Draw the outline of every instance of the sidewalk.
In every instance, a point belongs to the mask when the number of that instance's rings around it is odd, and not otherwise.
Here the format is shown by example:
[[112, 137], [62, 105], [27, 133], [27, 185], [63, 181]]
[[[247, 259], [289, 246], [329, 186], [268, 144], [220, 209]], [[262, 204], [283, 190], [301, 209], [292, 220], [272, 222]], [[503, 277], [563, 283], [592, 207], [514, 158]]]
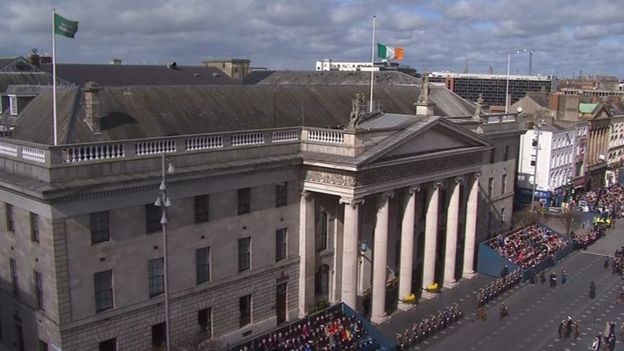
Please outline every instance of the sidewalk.
[[[435, 312], [449, 306], [454, 303], [458, 303], [461, 307], [465, 317], [460, 321], [465, 321], [472, 318], [473, 320], [477, 309], [476, 291], [496, 278], [478, 274], [474, 278], [470, 279], [463, 279], [459, 281], [457, 286], [451, 289], [443, 289], [441, 293], [429, 300], [421, 299], [417, 305], [413, 309], [406, 311], [396, 310], [387, 321], [381, 324], [377, 325], [378, 329], [387, 336], [394, 339], [397, 332], [401, 332], [415, 323], [423, 319], [428, 317]], [[507, 293], [514, 290], [512, 288]]]

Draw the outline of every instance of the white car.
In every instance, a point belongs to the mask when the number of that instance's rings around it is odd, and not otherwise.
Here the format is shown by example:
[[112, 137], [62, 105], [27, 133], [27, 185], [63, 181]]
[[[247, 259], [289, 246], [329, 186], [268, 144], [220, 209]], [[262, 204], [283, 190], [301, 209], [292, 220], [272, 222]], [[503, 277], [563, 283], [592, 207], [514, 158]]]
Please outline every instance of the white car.
[[590, 212], [590, 210], [588, 204], [586, 200], [581, 200], [578, 205], [579, 209], [583, 212]]

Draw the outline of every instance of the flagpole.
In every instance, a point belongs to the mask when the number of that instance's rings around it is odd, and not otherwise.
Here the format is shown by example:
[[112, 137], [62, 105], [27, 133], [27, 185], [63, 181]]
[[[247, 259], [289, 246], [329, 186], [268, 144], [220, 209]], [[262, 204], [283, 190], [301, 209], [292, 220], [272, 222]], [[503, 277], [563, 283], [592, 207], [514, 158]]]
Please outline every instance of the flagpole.
[[371, 67], [370, 88], [370, 93], [369, 112], [373, 113], [373, 98], [374, 76], [374, 71], [375, 49], [375, 26], [376, 16], [373, 16], [372, 37], [371, 58]]
[[53, 94], [53, 130], [54, 146], [58, 145], [57, 134], [57, 109], [56, 86], [56, 57], [55, 53], [56, 49], [55, 38], [55, 10], [53, 7], [52, 12], [52, 64]]

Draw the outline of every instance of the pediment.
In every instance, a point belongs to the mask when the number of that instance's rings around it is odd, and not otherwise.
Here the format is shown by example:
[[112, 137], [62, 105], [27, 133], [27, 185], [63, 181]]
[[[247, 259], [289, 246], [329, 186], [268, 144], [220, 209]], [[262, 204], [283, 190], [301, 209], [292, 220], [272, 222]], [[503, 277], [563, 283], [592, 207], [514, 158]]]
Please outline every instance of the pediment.
[[369, 154], [366, 161], [361, 163], [371, 165], [383, 162], [429, 155], [433, 155], [441, 152], [466, 151], [481, 148], [487, 149], [492, 145], [480, 135], [444, 119], [440, 118], [426, 127], [411, 131], [408, 129], [388, 137], [385, 143], [380, 143], [378, 150]]

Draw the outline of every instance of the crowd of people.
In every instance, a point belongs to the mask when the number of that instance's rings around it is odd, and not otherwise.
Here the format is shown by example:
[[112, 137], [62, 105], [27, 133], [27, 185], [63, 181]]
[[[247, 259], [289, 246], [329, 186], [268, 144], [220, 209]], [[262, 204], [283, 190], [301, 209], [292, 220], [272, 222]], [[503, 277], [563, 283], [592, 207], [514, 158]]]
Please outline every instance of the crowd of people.
[[476, 295], [477, 297], [478, 306], [482, 306], [517, 284], [521, 281], [522, 276], [520, 268], [510, 273], [509, 272], [505, 273], [506, 265], [501, 273], [501, 277], [479, 289]]
[[591, 208], [600, 213], [605, 214], [613, 218], [619, 218], [624, 217], [624, 209], [621, 205], [624, 201], [624, 188], [619, 184], [615, 184], [602, 189], [598, 193], [591, 191], [587, 192], [585, 196]]
[[439, 331], [447, 327], [463, 317], [463, 312], [458, 304], [454, 304], [434, 313], [430, 316], [414, 324], [403, 331], [395, 335], [396, 342], [400, 350], [405, 350], [415, 344], [424, 340]]
[[591, 230], [583, 234], [578, 234], [573, 236], [573, 241], [576, 249], [581, 249], [585, 250], [597, 240], [604, 236], [606, 229], [602, 226], [595, 226]]
[[243, 351], [315, 351], [354, 350], [373, 351], [381, 348], [368, 333], [361, 320], [353, 316], [347, 316], [339, 309], [330, 309], [320, 314], [299, 322], [243, 345], [236, 349]]
[[566, 245], [566, 242], [562, 236], [546, 227], [534, 224], [516, 230], [506, 235], [502, 234], [490, 241], [489, 245], [500, 254], [518, 266], [527, 269], [536, 265]]

